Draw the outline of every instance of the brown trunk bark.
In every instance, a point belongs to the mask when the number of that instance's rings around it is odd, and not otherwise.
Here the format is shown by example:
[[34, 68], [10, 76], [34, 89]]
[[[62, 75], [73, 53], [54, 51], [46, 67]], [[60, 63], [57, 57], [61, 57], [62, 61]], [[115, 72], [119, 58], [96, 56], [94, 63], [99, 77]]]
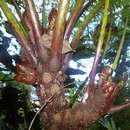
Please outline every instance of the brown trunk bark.
[[67, 104], [65, 100], [64, 91], [64, 83], [63, 83], [65, 79], [65, 75], [60, 71], [57, 73], [45, 72], [43, 73], [42, 82], [38, 88], [37, 89], [37, 93], [40, 98], [41, 104], [43, 104], [48, 101], [49, 98], [52, 97], [52, 101], [46, 106], [42, 112], [42, 121], [44, 125], [44, 128], [47, 130], [49, 130], [50, 125], [52, 125], [51, 120], [52, 120], [54, 115], [59, 112], [64, 110], [65, 108], [66, 110]]
[[55, 99], [47, 105], [41, 113], [42, 120], [44, 129], [47, 130], [84, 130], [90, 126], [102, 116], [106, 113], [108, 112], [111, 107], [116, 95], [117, 95], [119, 86], [112, 82], [107, 81], [103, 82], [101, 86], [95, 90], [94, 96], [90, 98], [90, 97], [87, 99], [85, 103], [80, 103], [76, 105], [72, 108], [68, 108], [65, 100], [64, 91], [64, 86], [63, 82], [64, 82], [63, 74], [60, 72], [53, 74], [55, 73], [49, 73], [45, 72], [43, 75], [43, 82], [40, 86], [40, 90], [39, 90], [38, 94], [40, 94], [41, 103], [43, 104], [44, 102], [48, 100], [48, 98], [52, 96], [59, 91], [59, 93]]

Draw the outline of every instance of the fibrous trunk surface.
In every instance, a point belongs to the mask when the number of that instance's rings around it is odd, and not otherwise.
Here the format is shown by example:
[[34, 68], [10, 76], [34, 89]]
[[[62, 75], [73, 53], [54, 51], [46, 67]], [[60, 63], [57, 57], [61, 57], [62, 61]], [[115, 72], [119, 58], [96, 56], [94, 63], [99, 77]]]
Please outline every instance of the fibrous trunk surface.
[[[44, 73], [45, 79], [42, 85], [41, 83], [40, 89], [38, 92], [39, 96], [40, 94], [41, 103], [43, 104], [49, 97], [54, 95], [55, 93], [59, 91], [59, 95], [51, 102], [47, 105], [42, 112], [42, 119], [44, 126], [45, 130], [84, 130], [106, 113], [108, 112], [112, 105], [114, 99], [118, 92], [119, 88], [119, 86], [112, 82], [108, 81], [103, 81], [100, 87], [97, 87], [95, 90], [94, 96], [87, 99], [86, 102], [77, 104], [75, 105], [71, 108], [69, 108], [66, 101], [65, 102], [64, 89], [64, 83], [63, 85], [64, 78], [63, 74], [60, 72], [56, 74], [52, 73]], [[45, 76], [49, 76], [48, 78]]]

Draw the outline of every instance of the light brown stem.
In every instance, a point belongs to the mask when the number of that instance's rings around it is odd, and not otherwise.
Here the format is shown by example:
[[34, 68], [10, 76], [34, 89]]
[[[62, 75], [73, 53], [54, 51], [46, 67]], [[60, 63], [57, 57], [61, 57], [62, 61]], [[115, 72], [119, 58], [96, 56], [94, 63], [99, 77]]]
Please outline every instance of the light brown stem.
[[127, 102], [127, 103], [119, 105], [112, 106], [109, 111], [109, 113], [113, 113], [121, 111], [129, 107], [130, 107], [130, 102]]
[[40, 24], [38, 18], [37, 14], [36, 16], [36, 11], [33, 0], [23, 0], [25, 1], [25, 5], [26, 9], [28, 12], [32, 20], [33, 28], [35, 32], [36, 37], [39, 39], [41, 36]]
[[52, 50], [52, 55], [56, 56], [60, 54], [61, 54], [63, 41], [64, 32], [66, 20], [66, 17], [69, 5], [69, 0], [61, 0], [59, 5], [58, 14], [56, 22], [56, 25], [53, 37], [52, 44], [52, 48], [51, 46]]
[[35, 6], [33, 0], [24, 0], [25, 4], [26, 11], [30, 17], [30, 19], [32, 26], [33, 34], [35, 35], [36, 47], [39, 58], [39, 60], [42, 64], [48, 60], [48, 54], [47, 50], [44, 46], [41, 39], [42, 36], [41, 31], [40, 24], [37, 13], [36, 12]]
[[72, 15], [67, 23], [65, 33], [64, 38], [68, 40], [72, 31], [73, 28], [79, 17], [81, 13], [80, 14], [84, 1], [85, 0], [79, 0], [81, 1], [77, 1], [75, 8]]
[[61, 0], [59, 6], [58, 10], [58, 14], [56, 22], [56, 24], [53, 37], [52, 41], [51, 52], [51, 57], [52, 55], [50, 62], [50, 69], [51, 71], [55, 71], [55, 72], [59, 70], [61, 66], [61, 57], [63, 44], [64, 32], [66, 20], [66, 17], [69, 5], [70, 0]]
[[91, 97], [92, 96], [94, 92], [94, 87], [93, 89], [96, 74], [96, 70], [97, 70], [98, 63], [101, 53], [102, 48], [105, 35], [106, 28], [107, 22], [108, 12], [109, 4], [109, 0], [106, 0], [105, 3], [104, 11], [103, 16], [102, 22], [100, 35], [99, 38], [97, 47], [96, 52], [96, 56], [95, 56], [91, 72], [90, 73], [90, 80], [88, 89], [88, 93]]

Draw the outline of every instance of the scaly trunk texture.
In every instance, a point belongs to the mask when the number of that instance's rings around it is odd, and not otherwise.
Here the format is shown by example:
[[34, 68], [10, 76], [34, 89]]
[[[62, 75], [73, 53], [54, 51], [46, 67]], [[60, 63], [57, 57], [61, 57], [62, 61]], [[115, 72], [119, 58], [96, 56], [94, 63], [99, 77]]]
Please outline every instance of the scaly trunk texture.
[[111, 107], [114, 100], [118, 92], [119, 88], [119, 86], [112, 82], [108, 81], [102, 81], [102, 83], [95, 90], [94, 96], [92, 97], [88, 97], [88, 98], [85, 103], [80, 103], [73, 106], [75, 107], [69, 108], [68, 107], [66, 100], [65, 102], [64, 91], [64, 84], [63, 84], [65, 75], [60, 71], [59, 72], [54, 74], [54, 73], [45, 72], [43, 75], [43, 84], [40, 85], [40, 89], [37, 91], [39, 96], [40, 96], [41, 101], [41, 105], [42, 104], [49, 99], [48, 98], [52, 96], [57, 92], [59, 91], [59, 95], [43, 109], [41, 113], [43, 124], [45, 130], [84, 130], [90, 126], [102, 116], [108, 112]]

